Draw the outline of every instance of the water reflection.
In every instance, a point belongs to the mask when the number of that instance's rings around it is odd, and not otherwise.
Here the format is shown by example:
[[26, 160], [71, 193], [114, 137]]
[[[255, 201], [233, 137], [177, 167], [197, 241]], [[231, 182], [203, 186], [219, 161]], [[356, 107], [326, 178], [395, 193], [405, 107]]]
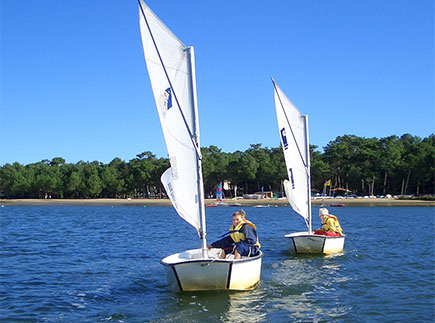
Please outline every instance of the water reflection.
[[264, 310], [265, 291], [260, 288], [253, 291], [245, 292], [233, 293], [229, 294], [229, 304], [227, 312], [222, 315], [222, 322], [262, 322], [266, 321], [266, 316], [267, 314]]
[[239, 292], [230, 291], [198, 292], [193, 292], [173, 294], [169, 297], [171, 301], [169, 307], [167, 302], [164, 307], [161, 320], [156, 320], [159, 322], [191, 322], [196, 321], [243, 322], [264, 322], [266, 315], [262, 305], [264, 302], [264, 292], [258, 289], [253, 291]]
[[343, 316], [351, 310], [351, 307], [341, 305], [338, 285], [350, 279], [343, 276], [340, 272], [342, 265], [342, 260], [340, 260], [340, 255], [320, 256], [312, 255], [300, 255], [271, 264], [272, 276], [268, 284], [268, 288], [271, 292], [267, 295], [268, 301], [272, 305], [268, 311], [273, 314], [274, 319], [319, 319], [338, 318]]

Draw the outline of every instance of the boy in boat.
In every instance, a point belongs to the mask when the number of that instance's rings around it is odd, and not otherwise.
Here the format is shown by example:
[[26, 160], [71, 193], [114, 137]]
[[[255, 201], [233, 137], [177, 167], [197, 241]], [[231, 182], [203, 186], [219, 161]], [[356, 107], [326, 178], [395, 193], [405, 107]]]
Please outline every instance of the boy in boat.
[[221, 239], [212, 243], [208, 248], [223, 248], [219, 256], [220, 259], [225, 259], [227, 254], [234, 253], [234, 259], [239, 259], [243, 256], [254, 256], [258, 255], [261, 245], [260, 245], [255, 225], [246, 219], [246, 214], [244, 210], [233, 213], [232, 220], [233, 223], [228, 233]]
[[329, 213], [328, 209], [324, 208], [320, 208], [319, 211], [319, 216], [322, 220], [322, 224], [321, 229], [315, 230], [314, 233], [319, 235], [336, 236], [342, 236], [342, 229], [340, 225], [336, 216], [329, 214]]

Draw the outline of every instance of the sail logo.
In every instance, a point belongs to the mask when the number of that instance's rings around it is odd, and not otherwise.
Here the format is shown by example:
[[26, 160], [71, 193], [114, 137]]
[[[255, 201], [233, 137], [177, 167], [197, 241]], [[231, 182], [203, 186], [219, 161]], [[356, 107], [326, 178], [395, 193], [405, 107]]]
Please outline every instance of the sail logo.
[[176, 156], [173, 156], [169, 158], [170, 163], [171, 167], [172, 175], [173, 180], [178, 180], [179, 176], [178, 175], [178, 168]]
[[160, 96], [159, 99], [159, 103], [163, 116], [167, 115], [166, 114], [166, 111], [170, 109], [172, 106], [172, 93], [171, 88], [167, 88]]
[[282, 128], [280, 131], [281, 138], [283, 146], [285, 150], [288, 149], [288, 142], [287, 140], [285, 128]]
[[295, 184], [294, 179], [293, 172], [292, 168], [289, 168], [290, 178], [292, 185], [292, 189], [295, 189]]
[[175, 194], [173, 186], [171, 182], [167, 183], [167, 192], [170, 197], [175, 200]]

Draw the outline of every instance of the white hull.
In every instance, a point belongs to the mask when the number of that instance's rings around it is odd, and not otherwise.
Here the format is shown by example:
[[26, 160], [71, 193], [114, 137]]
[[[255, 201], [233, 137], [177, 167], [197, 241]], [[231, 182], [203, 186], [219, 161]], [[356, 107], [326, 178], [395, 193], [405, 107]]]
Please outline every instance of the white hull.
[[202, 253], [202, 249], [195, 249], [171, 255], [161, 260], [161, 264], [165, 266], [166, 274], [169, 286], [174, 292], [187, 291], [220, 290], [250, 290], [256, 288], [260, 280], [262, 258], [263, 254], [255, 257], [246, 257], [239, 260], [229, 259], [217, 259], [221, 249], [213, 249], [207, 251], [210, 258], [203, 258]]
[[291, 253], [296, 254], [329, 254], [338, 253], [343, 251], [344, 245], [345, 236], [335, 237], [320, 235], [313, 234], [309, 234], [309, 232], [298, 232], [296, 233], [288, 234], [284, 236], [288, 241], [288, 249]]

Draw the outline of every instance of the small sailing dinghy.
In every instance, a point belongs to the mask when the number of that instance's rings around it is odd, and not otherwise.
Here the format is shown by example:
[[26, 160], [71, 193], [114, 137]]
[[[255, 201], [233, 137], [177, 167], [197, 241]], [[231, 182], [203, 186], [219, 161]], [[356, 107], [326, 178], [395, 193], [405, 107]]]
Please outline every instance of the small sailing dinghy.
[[145, 59], [158, 112], [167, 148], [171, 167], [162, 174], [161, 180], [172, 203], [179, 216], [195, 228], [200, 238], [202, 247], [198, 249], [188, 250], [163, 258], [160, 263], [165, 267], [169, 286], [174, 291], [227, 290], [247, 290], [255, 288], [260, 280], [262, 253], [255, 257], [237, 259], [218, 259], [220, 249], [207, 249], [205, 210], [200, 146], [194, 58], [194, 47], [186, 47], [152, 11], [142, 0], [138, 0], [139, 5], [140, 27]]
[[289, 251], [294, 254], [302, 253], [323, 254], [329, 254], [343, 251], [345, 236], [340, 236], [336, 237], [320, 235], [315, 234], [312, 230], [311, 189], [310, 166], [310, 156], [308, 130], [308, 116], [302, 115], [273, 80], [275, 103], [280, 137], [289, 179], [284, 181], [284, 186], [287, 197], [291, 206], [294, 211], [304, 218], [308, 231], [304, 232], [300, 232], [284, 235], [288, 240]]

